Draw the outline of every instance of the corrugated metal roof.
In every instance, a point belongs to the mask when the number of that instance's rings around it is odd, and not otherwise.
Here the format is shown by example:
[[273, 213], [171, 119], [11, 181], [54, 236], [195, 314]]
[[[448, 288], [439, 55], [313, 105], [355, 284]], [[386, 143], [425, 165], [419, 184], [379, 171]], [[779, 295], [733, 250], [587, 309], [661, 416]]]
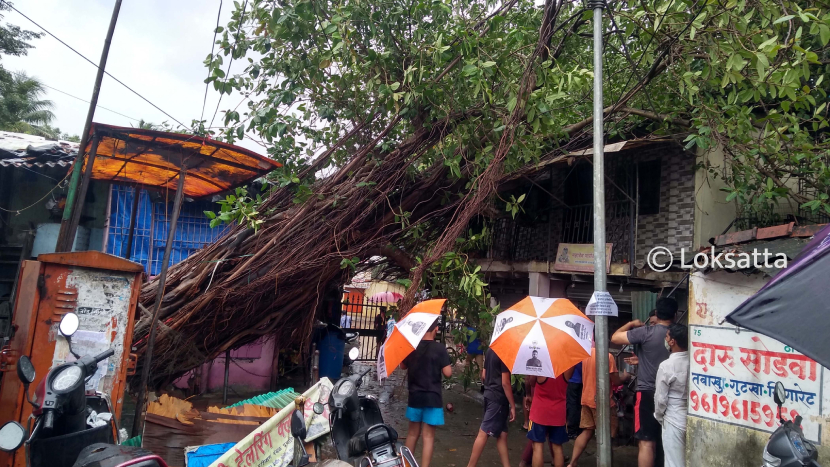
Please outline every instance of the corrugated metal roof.
[[30, 162], [20, 159], [0, 159], [0, 166], [8, 167], [29, 168], [37, 167], [40, 168], [48, 167], [52, 168], [59, 167], [67, 168], [71, 166], [71, 161], [40, 162]]

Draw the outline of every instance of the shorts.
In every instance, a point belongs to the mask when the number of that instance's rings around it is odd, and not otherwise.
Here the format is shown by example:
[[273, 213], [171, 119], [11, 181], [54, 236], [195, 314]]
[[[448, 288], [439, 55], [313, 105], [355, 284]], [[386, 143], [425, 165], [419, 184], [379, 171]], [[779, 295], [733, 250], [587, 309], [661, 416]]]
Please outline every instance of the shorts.
[[[583, 405], [581, 407], [581, 416], [579, 426], [578, 428], [596, 430], [596, 408], [593, 408]], [[613, 407], [611, 407], [610, 425], [611, 429], [611, 438], [615, 437], [618, 429], [618, 418]]]
[[544, 443], [547, 438], [552, 444], [563, 445], [569, 441], [567, 430], [565, 426], [547, 426], [538, 424], [531, 421], [527, 437], [530, 440], [535, 443]]
[[654, 406], [654, 391], [638, 391], [636, 396], [635, 413], [635, 438], [642, 441], [651, 441], [660, 442], [662, 427], [654, 416], [655, 407]]
[[444, 425], [444, 417], [443, 408], [419, 408], [407, 407], [406, 416], [411, 422], [420, 423], [422, 422], [432, 426], [440, 426]]
[[509, 405], [500, 403], [486, 398], [484, 400], [484, 412], [481, 425], [480, 427], [481, 431], [492, 437], [498, 437], [503, 433], [508, 432], [508, 423], [510, 410]]

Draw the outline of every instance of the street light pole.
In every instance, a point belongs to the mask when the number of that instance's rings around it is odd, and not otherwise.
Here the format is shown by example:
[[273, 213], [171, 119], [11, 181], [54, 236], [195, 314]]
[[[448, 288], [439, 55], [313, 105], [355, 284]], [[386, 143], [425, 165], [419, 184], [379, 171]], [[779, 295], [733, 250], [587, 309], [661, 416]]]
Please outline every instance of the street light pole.
[[[593, 58], [594, 62], [593, 149], [593, 212], [594, 234], [594, 292], [606, 292], [605, 196], [604, 191], [604, 144], [603, 72], [602, 50], [603, 46], [603, 12], [606, 0], [588, 0], [588, 7], [593, 9]], [[609, 336], [607, 316], [595, 316], [596, 367], [597, 377], [597, 467], [611, 467], [610, 388], [609, 365]]]

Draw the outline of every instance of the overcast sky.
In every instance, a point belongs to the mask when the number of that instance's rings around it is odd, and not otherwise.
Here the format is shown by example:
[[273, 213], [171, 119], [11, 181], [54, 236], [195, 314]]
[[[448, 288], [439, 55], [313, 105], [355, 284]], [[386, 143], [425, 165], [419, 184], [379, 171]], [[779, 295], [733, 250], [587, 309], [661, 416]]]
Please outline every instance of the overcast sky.
[[[106, 70], [187, 126], [201, 115], [207, 72], [203, 62], [210, 52], [220, 0], [124, 0], [114, 34]], [[15, 7], [97, 64], [99, 60], [115, 0], [15, 0]], [[39, 79], [46, 85], [89, 101], [97, 69], [50, 36], [45, 36], [32, 42], [35, 47], [24, 57], [2, 57], [2, 65], [10, 71], [22, 71]], [[138, 118], [158, 124], [165, 121], [175, 125], [174, 121], [105, 75], [94, 121], [123, 126], [137, 125]], [[53, 125], [70, 134], [81, 134], [89, 104], [50, 89], [45, 97], [53, 101], [56, 119]], [[3, 21], [34, 31], [40, 30], [14, 11], [7, 11]], [[243, 97], [237, 94], [224, 96], [214, 126], [222, 124], [222, 110], [235, 107]], [[210, 124], [219, 96], [212, 87], [208, 91], [205, 118]], [[224, 0], [220, 24], [225, 26], [234, 7], [232, 0]], [[246, 138], [241, 145], [264, 154], [264, 148]], [[234, 62], [231, 73], [242, 72], [246, 61]], [[101, 106], [114, 110], [131, 118], [105, 110]]]

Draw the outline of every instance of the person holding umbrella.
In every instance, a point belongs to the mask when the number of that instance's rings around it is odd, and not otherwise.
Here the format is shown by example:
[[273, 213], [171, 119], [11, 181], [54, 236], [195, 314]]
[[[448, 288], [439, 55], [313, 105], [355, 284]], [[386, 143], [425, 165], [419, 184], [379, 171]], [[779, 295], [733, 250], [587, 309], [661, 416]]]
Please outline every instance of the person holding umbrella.
[[445, 346], [434, 339], [438, 328], [438, 321], [445, 299], [434, 299], [418, 303], [395, 325], [391, 333], [379, 352], [377, 367], [378, 378], [382, 381], [399, 366], [408, 372], [409, 401], [406, 413], [409, 423], [406, 445], [413, 453], [421, 435], [424, 440], [420, 467], [429, 467], [433, 453], [436, 427], [444, 424], [442, 390], [442, 377], [450, 378], [452, 374], [451, 361]]
[[406, 445], [413, 453], [421, 435], [423, 435], [422, 467], [429, 467], [433, 453], [436, 427], [444, 424], [442, 392], [442, 376], [448, 378], [452, 376], [451, 360], [445, 346], [439, 342], [435, 341], [438, 325], [437, 318], [429, 327], [414, 352], [408, 355], [400, 365], [402, 369], [408, 371], [408, 382], [409, 398], [406, 416], [409, 421], [409, 426]]
[[543, 444], [548, 440], [553, 443], [555, 467], [563, 467], [565, 457], [560, 445], [568, 441], [565, 424], [567, 381], [572, 375], [574, 366], [589, 356], [593, 340], [593, 323], [567, 299], [559, 298], [527, 297], [496, 316], [490, 347], [514, 374], [526, 375], [528, 395], [532, 394], [532, 402], [529, 407], [531, 425], [527, 436], [533, 443], [532, 463], [535, 467], [543, 465]]

